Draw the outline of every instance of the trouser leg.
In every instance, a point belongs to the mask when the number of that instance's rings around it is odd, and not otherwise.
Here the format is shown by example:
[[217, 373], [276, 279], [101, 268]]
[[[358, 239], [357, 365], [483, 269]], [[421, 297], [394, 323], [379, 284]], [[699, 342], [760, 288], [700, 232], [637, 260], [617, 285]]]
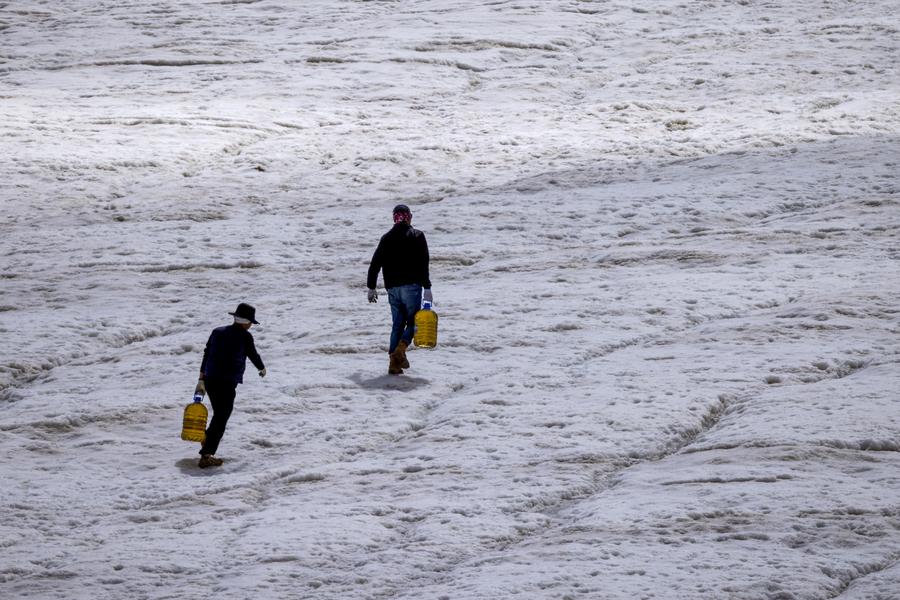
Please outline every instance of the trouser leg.
[[408, 286], [403, 295], [403, 300], [407, 317], [405, 329], [399, 338], [408, 345], [412, 343], [415, 331], [415, 316], [421, 306], [422, 288], [417, 285], [415, 286]]
[[389, 353], [393, 353], [402, 338], [407, 344], [411, 343], [415, 330], [414, 317], [421, 305], [422, 288], [418, 285], [405, 285], [389, 289], [388, 294], [392, 317], [392, 328], [389, 349]]
[[392, 325], [388, 352], [392, 354], [395, 350], [407, 325], [408, 317], [406, 308], [399, 293], [397, 293], [393, 287], [388, 294], [392, 318]]
[[206, 389], [213, 411], [213, 416], [206, 431], [206, 439], [200, 450], [200, 455], [214, 455], [218, 448], [219, 443], [223, 435], [228, 421], [231, 415], [236, 395], [236, 387], [229, 383], [224, 384], [213, 382], [207, 382]]

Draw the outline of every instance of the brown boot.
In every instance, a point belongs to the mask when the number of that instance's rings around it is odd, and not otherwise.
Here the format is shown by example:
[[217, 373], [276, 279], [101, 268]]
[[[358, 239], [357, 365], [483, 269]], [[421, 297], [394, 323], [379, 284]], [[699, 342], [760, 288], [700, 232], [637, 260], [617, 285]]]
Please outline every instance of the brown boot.
[[389, 355], [389, 362], [388, 373], [391, 375], [399, 375], [404, 373], [400, 365], [397, 355], [396, 351]]
[[401, 368], [406, 369], [410, 368], [410, 366], [406, 353], [408, 347], [408, 343], [404, 340], [400, 340], [397, 347], [395, 351], [398, 356], [398, 361]]
[[223, 464], [223, 460], [216, 457], [212, 455], [204, 454], [199, 461], [198, 465], [200, 468], [204, 468], [216, 466], [220, 466]]

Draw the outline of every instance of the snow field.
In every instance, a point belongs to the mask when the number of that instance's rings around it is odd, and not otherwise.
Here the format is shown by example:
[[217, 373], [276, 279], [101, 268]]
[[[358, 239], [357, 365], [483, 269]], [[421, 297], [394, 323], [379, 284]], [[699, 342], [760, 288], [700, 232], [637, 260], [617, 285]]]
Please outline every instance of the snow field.
[[[900, 587], [896, 397], [898, 137], [896, 6], [874, 1], [845, 6], [740, 2], [625, 4], [602, 2], [322, 2], [130, 3], [73, 2], [0, 2], [1, 33], [10, 43], [0, 58], [4, 214], [0, 221], [0, 327], [11, 349], [0, 358], [0, 447], [4, 481], [0, 507], [0, 596], [15, 598], [171, 598], [212, 593], [224, 598], [896, 598]], [[387, 299], [369, 307], [362, 291], [368, 259], [396, 201], [408, 202], [430, 242], [440, 333], [439, 349], [411, 351], [412, 369], [400, 379], [386, 376]], [[220, 451], [223, 469], [197, 470], [196, 447], [177, 438], [206, 337], [241, 300], [255, 303], [262, 326], [253, 330], [270, 376], [248, 375]]]

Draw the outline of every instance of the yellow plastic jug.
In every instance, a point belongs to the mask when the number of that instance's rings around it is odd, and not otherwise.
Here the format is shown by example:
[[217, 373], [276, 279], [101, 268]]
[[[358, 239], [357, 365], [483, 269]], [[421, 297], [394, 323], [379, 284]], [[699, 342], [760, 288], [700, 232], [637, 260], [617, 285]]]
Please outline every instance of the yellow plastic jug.
[[437, 313], [431, 309], [431, 302], [425, 302], [422, 309], [416, 312], [414, 320], [415, 324], [414, 342], [416, 346], [426, 348], [434, 348], [437, 343], [438, 317]]
[[208, 410], [202, 402], [202, 395], [196, 394], [192, 402], [185, 407], [183, 421], [183, 427], [181, 435], [181, 439], [188, 441], [204, 443], [205, 439], [205, 433], [208, 415]]

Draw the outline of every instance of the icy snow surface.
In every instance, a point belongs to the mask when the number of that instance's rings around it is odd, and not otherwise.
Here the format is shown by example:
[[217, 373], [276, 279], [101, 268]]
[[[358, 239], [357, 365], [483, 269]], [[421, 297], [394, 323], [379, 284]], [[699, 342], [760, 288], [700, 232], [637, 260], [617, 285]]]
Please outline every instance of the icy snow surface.
[[[324, 0], [127, 1], [0, 1], [0, 333], [0, 597], [85, 599], [282, 598], [339, 599], [899, 599], [900, 595], [900, 431], [898, 353], [900, 277], [900, 8], [895, 0], [824, 1]], [[365, 268], [396, 202], [409, 203], [430, 244], [441, 345], [409, 352], [412, 368], [400, 378], [386, 376], [389, 308], [365, 302]], [[224, 467], [199, 471], [195, 445], [179, 440], [182, 409], [189, 402], [206, 337], [241, 300], [256, 304], [261, 325], [253, 330], [270, 376], [248, 376], [219, 452]]]

